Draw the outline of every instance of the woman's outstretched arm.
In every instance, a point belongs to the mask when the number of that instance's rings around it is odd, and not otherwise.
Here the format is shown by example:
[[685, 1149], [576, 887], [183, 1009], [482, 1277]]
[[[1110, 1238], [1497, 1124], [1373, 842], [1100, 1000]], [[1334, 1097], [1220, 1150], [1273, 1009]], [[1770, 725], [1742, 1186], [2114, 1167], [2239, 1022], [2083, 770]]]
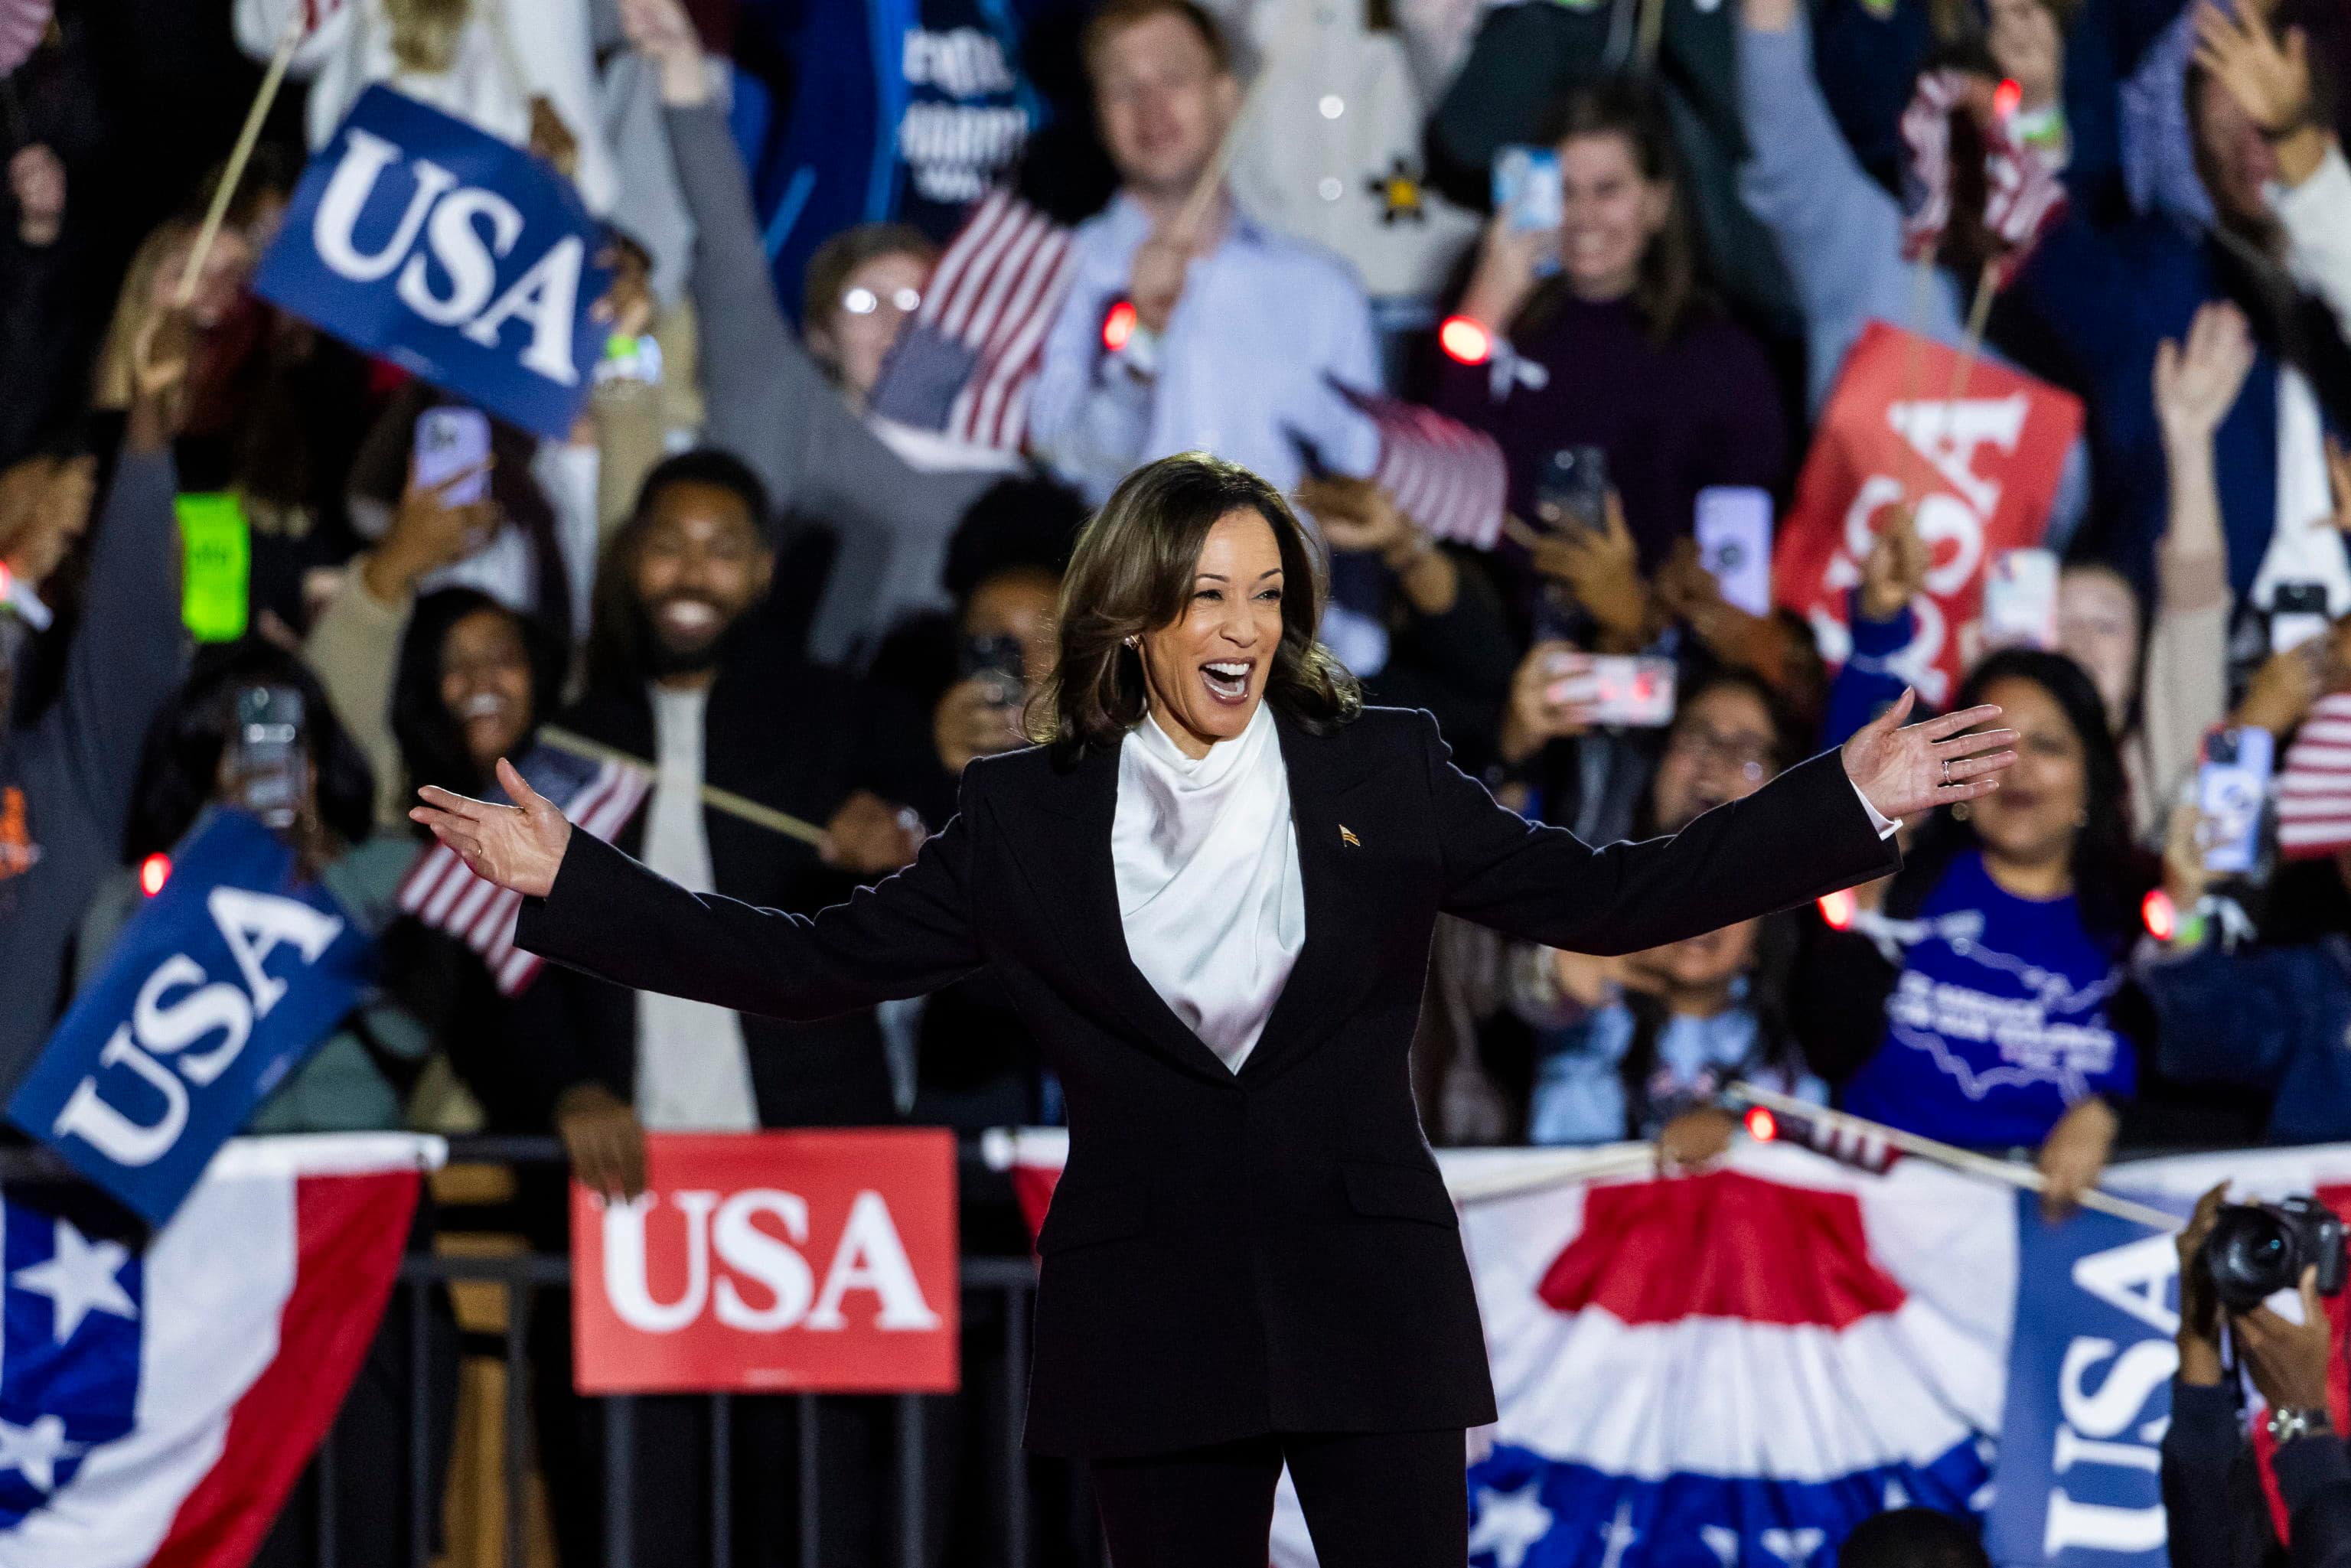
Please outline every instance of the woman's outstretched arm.
[[1695, 936], [1891, 873], [1900, 857], [1870, 818], [1870, 807], [1895, 820], [1989, 792], [2012, 758], [2013, 730], [1968, 730], [1998, 718], [1997, 708], [1978, 708], [1900, 728], [1911, 702], [1906, 697], [1834, 751], [1791, 768], [1751, 796], [1709, 810], [1672, 837], [1591, 848], [1564, 830], [1529, 823], [1495, 803], [1483, 787], [1457, 769], [1432, 727], [1427, 737], [1430, 780], [1446, 866], [1447, 913], [1552, 946], [1599, 955], [1632, 952]]
[[809, 1020], [935, 989], [984, 964], [967, 914], [968, 841], [960, 816], [928, 841], [912, 866], [812, 916], [758, 907], [718, 895], [690, 892], [572, 825], [503, 760], [498, 776], [515, 806], [472, 800], [434, 789], [419, 791], [427, 803], [412, 813], [481, 876], [526, 894], [516, 934], [518, 946], [616, 983], [778, 1018]]

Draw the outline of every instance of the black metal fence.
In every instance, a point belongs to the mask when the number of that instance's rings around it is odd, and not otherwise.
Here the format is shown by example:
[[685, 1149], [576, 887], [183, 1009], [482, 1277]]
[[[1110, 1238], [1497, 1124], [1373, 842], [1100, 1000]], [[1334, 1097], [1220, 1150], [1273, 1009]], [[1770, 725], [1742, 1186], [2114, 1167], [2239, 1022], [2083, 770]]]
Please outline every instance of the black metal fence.
[[[889, 1474], [866, 1476], [861, 1510], [883, 1511], [888, 1546], [871, 1561], [903, 1568], [1101, 1568], [1101, 1541], [1081, 1479], [1069, 1465], [1026, 1457], [1021, 1448], [1035, 1268], [1028, 1257], [967, 1256], [960, 1264], [967, 1388], [954, 1396], [754, 1395], [795, 1441], [796, 1477], [759, 1475], [736, 1440], [738, 1396], [700, 1396], [707, 1408], [706, 1561], [716, 1568], [747, 1563], [831, 1566], [825, 1511], [845, 1500], [827, 1494], [822, 1409], [828, 1401], [856, 1401], [870, 1417], [888, 1400]], [[533, 1389], [570, 1368], [533, 1365], [547, 1345], [539, 1313], [569, 1312], [570, 1259], [549, 1249], [474, 1255], [419, 1244], [406, 1256], [372, 1356], [400, 1369], [407, 1409], [389, 1424], [406, 1436], [395, 1445], [360, 1441], [338, 1420], [271, 1543], [299, 1549], [263, 1554], [266, 1562], [312, 1561], [323, 1568], [388, 1564], [423, 1568], [439, 1556], [450, 1445], [434, 1437], [449, 1427], [455, 1357], [494, 1357], [504, 1365], [497, 1464], [504, 1516], [499, 1551], [462, 1554], [466, 1568], [527, 1568], [531, 1553], [531, 1475], [543, 1413], [533, 1410]], [[601, 1426], [601, 1568], [688, 1568], [706, 1555], [643, 1546], [640, 1400], [609, 1396], [593, 1401]], [[743, 1490], [788, 1480], [797, 1496], [797, 1542], [744, 1540]], [[554, 1139], [451, 1139], [451, 1164], [550, 1167], [563, 1157]], [[504, 1324], [494, 1332], [456, 1333], [446, 1305], [451, 1286], [489, 1285], [504, 1291]], [[441, 1213], [443, 1233], [501, 1229], [454, 1208]], [[580, 1506], [548, 1477], [550, 1511]], [[384, 1474], [387, 1446], [398, 1447], [404, 1474]], [[364, 1448], [367, 1476], [349, 1474], [352, 1449]], [[405, 1506], [386, 1517], [380, 1502], [396, 1495]], [[563, 1555], [561, 1568], [600, 1568]], [[974, 1387], [973, 1365], [988, 1372]]]

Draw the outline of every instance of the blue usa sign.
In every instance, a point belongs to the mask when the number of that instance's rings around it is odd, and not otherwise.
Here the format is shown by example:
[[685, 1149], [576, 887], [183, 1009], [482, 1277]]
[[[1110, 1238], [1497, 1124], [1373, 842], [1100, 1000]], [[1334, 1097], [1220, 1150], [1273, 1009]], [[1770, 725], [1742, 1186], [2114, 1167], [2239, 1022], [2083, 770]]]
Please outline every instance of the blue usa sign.
[[568, 434], [585, 403], [601, 341], [589, 315], [608, 280], [595, 262], [601, 232], [570, 183], [537, 157], [380, 84], [363, 92], [333, 139], [308, 162], [281, 229], [255, 277], [256, 292], [360, 349], [379, 354], [519, 425], [554, 438]]
[[78, 994], [7, 1108], [9, 1117], [134, 1211], [160, 1227], [176, 1210], [222, 1143], [240, 1131], [255, 1109], [356, 1005], [371, 967], [373, 946], [324, 888], [300, 879], [291, 849], [255, 817], [222, 810], [182, 846], [166, 885], [127, 925], [96, 977]]

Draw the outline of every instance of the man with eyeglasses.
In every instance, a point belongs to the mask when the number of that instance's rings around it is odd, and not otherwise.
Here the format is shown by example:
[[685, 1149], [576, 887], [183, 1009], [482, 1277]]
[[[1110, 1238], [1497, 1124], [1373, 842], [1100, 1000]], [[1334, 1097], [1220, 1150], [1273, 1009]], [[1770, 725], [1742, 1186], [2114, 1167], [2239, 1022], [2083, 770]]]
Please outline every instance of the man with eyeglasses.
[[1249, 467], [1287, 493], [1303, 475], [1302, 444], [1335, 470], [1362, 475], [1376, 460], [1376, 433], [1328, 383], [1375, 388], [1379, 374], [1368, 300], [1348, 265], [1266, 227], [1237, 206], [1220, 181], [1205, 205], [1193, 200], [1242, 103], [1227, 46], [1210, 16], [1193, 0], [1108, 0], [1088, 24], [1082, 46], [1103, 141], [1123, 183], [1111, 206], [1076, 231], [1076, 279], [1049, 336], [1029, 412], [1030, 438], [1061, 473], [1097, 504], [1137, 464], [1184, 450], [1204, 450]]

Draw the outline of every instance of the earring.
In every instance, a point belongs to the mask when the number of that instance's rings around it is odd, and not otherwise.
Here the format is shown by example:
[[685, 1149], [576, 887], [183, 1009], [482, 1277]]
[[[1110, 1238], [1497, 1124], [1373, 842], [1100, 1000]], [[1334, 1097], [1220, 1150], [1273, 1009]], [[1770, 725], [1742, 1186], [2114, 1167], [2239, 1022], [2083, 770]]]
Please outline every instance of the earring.
[[1964, 822], [1970, 820], [1971, 813], [1970, 802], [1963, 800], [1950, 805], [1949, 810], [1954, 820]]
[[1139, 640], [1137, 636], [1131, 635], [1123, 639], [1123, 645], [1129, 649], [1136, 649], [1139, 645]]

